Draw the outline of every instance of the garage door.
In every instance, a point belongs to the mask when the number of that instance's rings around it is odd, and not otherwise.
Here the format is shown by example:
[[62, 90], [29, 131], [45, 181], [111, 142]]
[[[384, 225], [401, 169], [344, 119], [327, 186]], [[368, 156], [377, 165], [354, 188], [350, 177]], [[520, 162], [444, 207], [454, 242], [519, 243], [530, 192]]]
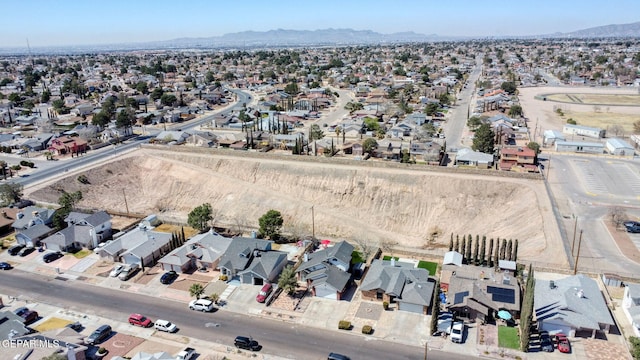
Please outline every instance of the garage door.
[[423, 306], [418, 304], [412, 304], [401, 302], [399, 304], [399, 310], [416, 313], [422, 314], [423, 312]]
[[336, 300], [337, 298], [337, 293], [335, 290], [326, 288], [324, 287], [316, 287], [315, 290], [316, 292], [316, 296], [319, 297], [331, 299]]

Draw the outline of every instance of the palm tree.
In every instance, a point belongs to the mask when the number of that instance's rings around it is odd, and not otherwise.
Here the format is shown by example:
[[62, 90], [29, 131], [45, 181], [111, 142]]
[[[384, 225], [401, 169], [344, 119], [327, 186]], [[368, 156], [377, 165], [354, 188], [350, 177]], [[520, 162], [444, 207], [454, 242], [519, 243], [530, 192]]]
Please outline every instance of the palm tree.
[[191, 296], [195, 296], [198, 300], [203, 293], [204, 293], [204, 289], [202, 285], [199, 283], [193, 283], [189, 289], [189, 292]]
[[289, 265], [283, 269], [278, 280], [278, 286], [284, 290], [287, 294], [292, 295], [295, 291], [297, 287], [297, 283], [296, 276], [295, 272], [292, 266]]

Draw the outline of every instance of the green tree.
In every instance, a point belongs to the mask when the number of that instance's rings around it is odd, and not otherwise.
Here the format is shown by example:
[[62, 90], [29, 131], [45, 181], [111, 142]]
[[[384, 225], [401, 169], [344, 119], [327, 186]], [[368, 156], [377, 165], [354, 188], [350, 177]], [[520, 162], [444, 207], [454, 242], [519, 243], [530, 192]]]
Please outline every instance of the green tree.
[[473, 140], [472, 149], [478, 151], [489, 154], [494, 154], [494, 146], [495, 134], [491, 128], [489, 124], [484, 123], [479, 126], [475, 133]]
[[425, 108], [425, 114], [428, 116], [432, 116], [437, 112], [439, 107], [437, 103], [431, 102], [427, 104]]
[[312, 124], [310, 128], [309, 135], [309, 141], [312, 141], [321, 139], [324, 137], [324, 133], [318, 124]]
[[160, 99], [161, 103], [162, 104], [166, 106], [174, 106], [178, 101], [178, 100], [175, 95], [171, 94], [163, 94]]
[[529, 347], [530, 333], [534, 307], [534, 299], [535, 283], [534, 270], [530, 264], [524, 291], [520, 317], [520, 351], [527, 352]]
[[150, 95], [151, 99], [155, 101], [156, 100], [161, 99], [161, 98], [164, 93], [163, 89], [161, 88], [155, 88]]
[[477, 128], [483, 124], [483, 122], [481, 118], [477, 116], [473, 116], [469, 118], [467, 122], [467, 125], [472, 131], [477, 129]]
[[73, 211], [78, 203], [82, 200], [83, 196], [81, 191], [77, 191], [72, 193], [64, 192], [58, 200], [60, 207], [54, 214], [52, 221], [55, 228], [59, 230], [64, 229], [68, 224], [64, 221], [71, 211]]
[[440, 311], [440, 281], [436, 280], [433, 293], [432, 305], [431, 318], [430, 329], [430, 333], [433, 334], [438, 331], [438, 319]]
[[143, 94], [148, 94], [148, 87], [147, 83], [143, 81], [139, 81], [136, 85], [136, 90]]
[[508, 93], [509, 95], [513, 95], [516, 92], [517, 88], [515, 82], [511, 81], [506, 81], [501, 84], [501, 89]]
[[286, 93], [293, 96], [297, 95], [299, 91], [299, 87], [298, 86], [295, 82], [291, 82], [285, 86], [284, 91]]
[[188, 215], [188, 225], [202, 232], [206, 231], [208, 228], [208, 223], [213, 219], [212, 214], [212, 208], [209, 203], [205, 203], [193, 209]]
[[380, 129], [380, 125], [377, 119], [369, 117], [367, 117], [363, 120], [363, 124], [367, 130], [368, 131], [376, 131]]
[[451, 104], [451, 97], [446, 93], [444, 93], [440, 95], [439, 98], [440, 103], [444, 105], [448, 105]]
[[135, 119], [135, 113], [132, 109], [128, 108], [124, 109], [119, 112], [116, 118], [116, 125], [117, 127], [125, 129], [126, 133], [127, 129], [131, 128]]
[[372, 153], [378, 146], [378, 145], [377, 141], [373, 138], [369, 138], [365, 139], [362, 145], [363, 145], [363, 152], [365, 153], [372, 154]]
[[279, 277], [278, 282], [278, 287], [282, 289], [286, 294], [292, 295], [295, 291], [297, 287], [297, 283], [296, 274], [294, 269], [291, 265], [287, 265], [282, 271]]
[[536, 142], [530, 142], [527, 144], [527, 148], [528, 148], [535, 151], [536, 155], [540, 153], [540, 144], [539, 144]]
[[101, 110], [101, 111], [94, 115], [92, 119], [92, 124], [99, 127], [104, 127], [108, 124], [110, 120], [110, 116], [103, 110]]
[[204, 292], [204, 287], [199, 283], [195, 283], [190, 286], [189, 291], [190, 295], [199, 299], [200, 297]]
[[259, 232], [262, 238], [276, 239], [280, 236], [279, 232], [283, 224], [283, 219], [281, 214], [279, 211], [271, 209], [259, 218]]
[[[0, 185], [0, 204], [4, 207], [8, 206], [13, 203], [18, 202], [22, 198], [23, 194], [23, 185], [18, 183], [8, 182]], [[4, 164], [6, 165], [6, 161]]]
[[513, 118], [519, 117], [522, 116], [523, 112], [522, 107], [519, 105], [512, 105], [509, 110], [508, 113], [509, 116]]

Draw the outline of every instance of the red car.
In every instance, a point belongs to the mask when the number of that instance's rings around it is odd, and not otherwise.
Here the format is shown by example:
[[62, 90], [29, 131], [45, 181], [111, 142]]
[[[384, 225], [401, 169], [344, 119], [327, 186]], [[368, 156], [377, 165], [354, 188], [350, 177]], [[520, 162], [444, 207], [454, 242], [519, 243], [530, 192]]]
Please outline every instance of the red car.
[[571, 351], [571, 346], [568, 339], [567, 338], [565, 334], [559, 333], [554, 336], [554, 342], [556, 343], [558, 351], [562, 352], [563, 353], [570, 353]]
[[265, 284], [261, 289], [259, 293], [256, 297], [256, 301], [260, 303], [266, 302], [265, 301], [267, 297], [268, 297], [272, 290], [272, 285], [270, 284]]
[[140, 314], [131, 314], [129, 317], [128, 321], [131, 325], [135, 325], [143, 327], [149, 327], [153, 325], [153, 323], [151, 320]]

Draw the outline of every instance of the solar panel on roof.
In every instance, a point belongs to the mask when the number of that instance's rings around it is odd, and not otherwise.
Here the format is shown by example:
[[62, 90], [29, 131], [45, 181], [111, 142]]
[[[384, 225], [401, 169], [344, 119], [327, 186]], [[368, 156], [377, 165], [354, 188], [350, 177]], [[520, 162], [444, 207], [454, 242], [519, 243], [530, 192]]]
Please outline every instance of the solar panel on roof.
[[515, 290], [507, 288], [500, 288], [491, 286], [487, 286], [487, 293], [492, 294], [492, 301], [499, 302], [514, 304], [515, 302]]
[[459, 292], [454, 295], [454, 304], [459, 304], [463, 302], [464, 301], [464, 297], [469, 295], [469, 292], [467, 291], [463, 291], [465, 292]]

